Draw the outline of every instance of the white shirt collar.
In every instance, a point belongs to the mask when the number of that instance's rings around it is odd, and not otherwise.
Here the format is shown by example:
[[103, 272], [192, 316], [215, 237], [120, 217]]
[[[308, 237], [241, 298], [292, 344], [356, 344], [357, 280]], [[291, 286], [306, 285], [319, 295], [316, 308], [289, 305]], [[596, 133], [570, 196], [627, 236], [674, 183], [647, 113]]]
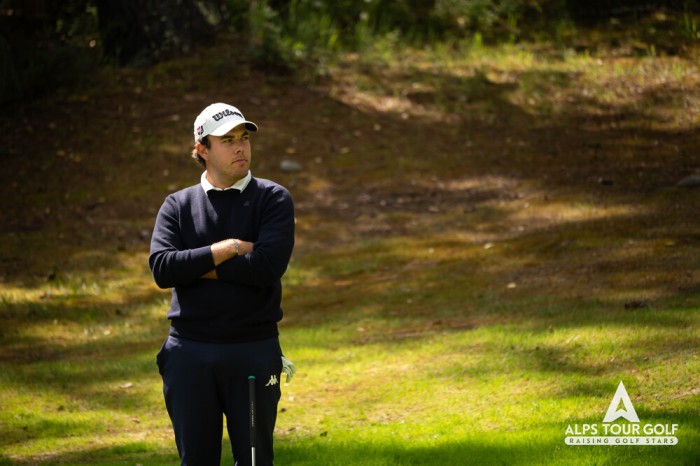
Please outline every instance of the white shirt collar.
[[251, 180], [252, 176], [250, 169], [245, 177], [237, 181], [232, 185], [228, 187], [224, 188], [218, 188], [212, 185], [206, 177], [207, 171], [205, 170], [201, 176], [201, 185], [205, 192], [206, 193], [211, 190], [221, 191], [225, 191], [233, 189], [240, 190], [238, 191], [243, 192]]

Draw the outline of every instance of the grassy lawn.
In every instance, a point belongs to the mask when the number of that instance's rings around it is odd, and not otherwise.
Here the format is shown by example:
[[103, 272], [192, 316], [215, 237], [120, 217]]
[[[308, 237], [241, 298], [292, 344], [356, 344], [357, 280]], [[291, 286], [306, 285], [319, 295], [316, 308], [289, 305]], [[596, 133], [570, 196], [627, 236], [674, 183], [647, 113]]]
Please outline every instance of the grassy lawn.
[[[542, 46], [473, 47], [466, 43], [418, 51], [380, 42], [364, 55], [343, 55], [329, 63], [323, 76], [277, 80], [249, 70], [246, 63], [218, 61], [200, 67], [201, 56], [147, 68], [108, 70], [95, 85], [2, 111], [0, 128], [8, 137], [0, 182], [8, 189], [0, 201], [4, 228], [0, 233], [0, 464], [177, 464], [177, 457], [154, 358], [166, 334], [168, 293], [155, 288], [146, 265], [151, 226], [165, 194], [198, 181], [198, 169], [188, 158], [192, 117], [211, 101], [231, 101], [262, 127], [253, 144], [253, 174], [279, 181], [291, 189], [297, 206], [297, 245], [286, 280], [281, 344], [299, 372], [283, 390], [276, 433], [276, 460], [280, 465], [547, 464], [696, 464], [700, 454], [700, 290], [698, 217], [700, 189], [678, 188], [676, 182], [700, 168], [700, 73], [696, 58], [620, 55], [616, 49], [589, 54]], [[642, 424], [678, 424], [676, 446], [566, 446], [564, 441], [569, 424], [601, 424], [619, 382], [623, 381]], [[302, 163], [304, 170], [288, 174], [278, 168], [284, 158]], [[221, 76], [244, 77], [222, 90]], [[224, 465], [234, 463], [224, 443]]]

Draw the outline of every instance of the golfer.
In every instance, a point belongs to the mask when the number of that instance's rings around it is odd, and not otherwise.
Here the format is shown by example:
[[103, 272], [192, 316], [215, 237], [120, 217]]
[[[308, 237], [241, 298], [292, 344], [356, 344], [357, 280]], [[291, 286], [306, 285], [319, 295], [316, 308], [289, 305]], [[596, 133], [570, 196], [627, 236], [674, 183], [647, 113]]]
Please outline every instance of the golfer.
[[283, 357], [278, 338], [278, 322], [282, 319], [281, 298], [281, 278], [287, 268], [294, 245], [294, 208], [290, 193], [280, 184], [251, 176], [251, 135], [259, 128], [233, 106], [217, 102], [205, 108], [195, 120], [193, 157], [205, 168], [200, 183], [167, 196], [157, 216], [151, 243], [149, 263], [156, 283], [160, 288], [172, 288], [172, 300], [167, 315], [171, 322], [169, 335], [157, 356], [157, 364], [162, 377], [165, 402], [172, 424], [182, 465], [205, 466], [220, 464], [224, 415], [236, 466], [251, 465], [248, 377], [255, 376], [256, 465], [273, 465], [273, 434], [280, 395], [280, 374], [285, 371], [288, 382], [294, 372], [294, 366]]

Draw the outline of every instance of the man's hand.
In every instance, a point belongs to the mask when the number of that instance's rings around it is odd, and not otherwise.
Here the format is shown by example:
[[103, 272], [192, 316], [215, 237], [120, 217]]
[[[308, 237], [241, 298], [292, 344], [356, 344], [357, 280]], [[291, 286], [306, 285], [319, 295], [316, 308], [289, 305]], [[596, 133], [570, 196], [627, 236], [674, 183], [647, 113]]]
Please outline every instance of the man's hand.
[[282, 367], [283, 365], [282, 371], [287, 375], [286, 379], [286, 383], [289, 383], [291, 380], [296, 371], [296, 368], [293, 362], [283, 356], [281, 357], [282, 361]]

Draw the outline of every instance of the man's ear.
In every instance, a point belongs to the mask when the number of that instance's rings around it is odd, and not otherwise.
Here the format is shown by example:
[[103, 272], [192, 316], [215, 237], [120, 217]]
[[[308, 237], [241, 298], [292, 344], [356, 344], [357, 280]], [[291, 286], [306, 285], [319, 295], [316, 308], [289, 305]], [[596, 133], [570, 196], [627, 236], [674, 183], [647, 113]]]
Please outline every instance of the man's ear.
[[199, 155], [206, 161], [208, 161], [208, 151], [207, 147], [203, 144], [201, 143], [197, 143], [196, 145], [196, 149]]

